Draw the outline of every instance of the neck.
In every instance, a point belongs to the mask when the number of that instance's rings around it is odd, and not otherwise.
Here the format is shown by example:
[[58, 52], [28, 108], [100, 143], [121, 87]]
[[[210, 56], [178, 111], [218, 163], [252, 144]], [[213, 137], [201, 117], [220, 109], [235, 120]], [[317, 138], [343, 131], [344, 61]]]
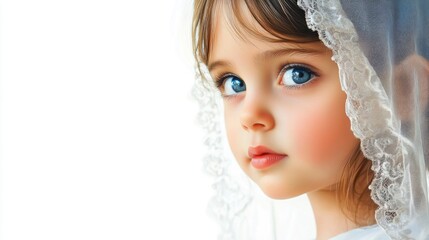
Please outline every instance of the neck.
[[358, 227], [357, 225], [347, 218], [341, 210], [340, 206], [336, 198], [336, 192], [331, 190], [318, 190], [318, 191], [307, 193], [307, 195], [311, 204], [315, 218], [317, 233], [316, 240], [325, 240], [335, 236], [339, 234], [350, 230]]

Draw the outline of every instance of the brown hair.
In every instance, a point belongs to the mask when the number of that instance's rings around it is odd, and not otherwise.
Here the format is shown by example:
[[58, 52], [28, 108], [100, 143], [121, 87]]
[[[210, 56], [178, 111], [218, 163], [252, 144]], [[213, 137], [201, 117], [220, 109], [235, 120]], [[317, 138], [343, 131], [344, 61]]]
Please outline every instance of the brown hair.
[[319, 41], [318, 34], [308, 28], [306, 24], [303, 10], [298, 7], [296, 2], [290, 1], [273, 0], [263, 1], [259, 1], [243, 0], [255, 20], [259, 23], [260, 26], [272, 36], [271, 38], [263, 35], [250, 24], [242, 17], [242, 13], [240, 6], [241, 1], [231, 0], [195, 0], [194, 5], [194, 10], [192, 30], [194, 56], [197, 62], [207, 64], [211, 45], [212, 31], [214, 24], [215, 10], [223, 4], [229, 5], [224, 9], [228, 9], [227, 15], [234, 30], [240, 35], [241, 31], [234, 26], [243, 26], [246, 31], [253, 35], [264, 39], [268, 41], [277, 42], [314, 42]]
[[[273, 42], [293, 42], [297, 43], [314, 42], [320, 41], [317, 33], [309, 29], [306, 23], [304, 11], [297, 5], [296, 0], [245, 0], [241, 1], [231, 0], [195, 0], [194, 5], [194, 11], [192, 28], [193, 50], [194, 56], [198, 64], [198, 68], [201, 74], [201, 65], [207, 65], [211, 48], [212, 33], [217, 7], [224, 5], [228, 19], [235, 32], [239, 35], [243, 29], [254, 36]], [[344, 169], [336, 190], [337, 198], [342, 210], [349, 219], [353, 221], [358, 225], [363, 226], [373, 223], [374, 216], [374, 212], [376, 205], [371, 199], [368, 187], [372, 180], [373, 176], [371, 169], [371, 162], [364, 157], [360, 149], [360, 144], [358, 144], [355, 150], [351, 155]], [[242, 17], [241, 3], [244, 3], [254, 18], [263, 29], [269, 33], [271, 37], [264, 35]], [[236, 27], [241, 25], [242, 29]]]
[[368, 186], [370, 185], [374, 176], [374, 172], [371, 169], [372, 163], [369, 159], [365, 158], [360, 148], [360, 140], [355, 149], [348, 160], [345, 165], [336, 189], [337, 191], [337, 200], [346, 216], [360, 226], [364, 226], [374, 224], [374, 212], [377, 206], [371, 198], [371, 193]]

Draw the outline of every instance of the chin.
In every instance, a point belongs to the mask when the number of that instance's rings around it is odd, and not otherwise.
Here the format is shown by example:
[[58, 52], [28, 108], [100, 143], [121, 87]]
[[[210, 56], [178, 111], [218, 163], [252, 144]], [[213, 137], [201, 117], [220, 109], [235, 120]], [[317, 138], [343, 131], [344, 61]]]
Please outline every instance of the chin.
[[305, 194], [306, 193], [299, 190], [301, 189], [292, 189], [288, 186], [286, 186], [282, 184], [278, 184], [267, 182], [259, 182], [258, 185], [264, 194], [270, 198], [278, 200], [294, 198], [303, 194]]
[[265, 195], [272, 199], [279, 200], [289, 199], [292, 198], [297, 197], [305, 193], [285, 193], [283, 190], [282, 192], [278, 191], [264, 191], [264, 190], [262, 191], [266, 194]]

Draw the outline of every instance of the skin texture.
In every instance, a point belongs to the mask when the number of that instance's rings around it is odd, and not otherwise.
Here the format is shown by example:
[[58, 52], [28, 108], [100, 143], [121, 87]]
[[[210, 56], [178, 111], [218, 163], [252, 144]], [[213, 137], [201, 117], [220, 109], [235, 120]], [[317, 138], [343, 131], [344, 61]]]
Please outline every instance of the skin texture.
[[[245, 82], [247, 90], [224, 98], [224, 111], [226, 131], [231, 150], [241, 168], [261, 189], [269, 198], [284, 199], [307, 193], [314, 211], [317, 228], [317, 239], [326, 239], [356, 227], [356, 225], [348, 220], [341, 211], [335, 197], [335, 186], [350, 155], [359, 142], [354, 136], [350, 128], [350, 121], [345, 113], [346, 94], [341, 90], [337, 65], [331, 60], [332, 52], [319, 42], [301, 44], [293, 43], [278, 43], [268, 42], [248, 34], [243, 30], [241, 35], [237, 35], [224, 15], [222, 10], [216, 15], [212, 42], [208, 65], [212, 78], [218, 79], [226, 74], [234, 75]], [[301, 88], [291, 89], [283, 84], [284, 67], [289, 64], [301, 64], [312, 70], [316, 75], [310, 83]], [[248, 152], [248, 147], [266, 146], [275, 152], [288, 155], [287, 157], [266, 169], [260, 170], [253, 167]], [[269, 55], [265, 53], [279, 49], [291, 50], [274, 55]], [[248, 18], [263, 34], [267, 34], [256, 23], [247, 12]], [[220, 86], [221, 93], [225, 93], [224, 88]]]

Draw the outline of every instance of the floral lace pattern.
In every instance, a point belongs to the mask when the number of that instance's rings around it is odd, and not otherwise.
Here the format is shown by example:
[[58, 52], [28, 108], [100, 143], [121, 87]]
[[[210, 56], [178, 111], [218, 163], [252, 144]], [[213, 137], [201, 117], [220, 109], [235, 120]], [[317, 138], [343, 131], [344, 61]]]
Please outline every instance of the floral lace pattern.
[[384, 228], [392, 239], [413, 239], [409, 237], [410, 231], [407, 227], [411, 215], [407, 210], [410, 195], [409, 190], [404, 183], [404, 171], [406, 167], [403, 160], [406, 153], [405, 147], [409, 147], [399, 133], [398, 124], [393, 117], [387, 95], [376, 73], [359, 47], [358, 36], [352, 23], [347, 17], [341, 6], [340, 0], [298, 0], [298, 5], [305, 11], [307, 24], [310, 29], [317, 31], [324, 44], [333, 51], [333, 59], [338, 65], [342, 90], [347, 93], [346, 108], [346, 114], [350, 118], [352, 131], [361, 141], [361, 148], [365, 157], [373, 161], [372, 168], [375, 174], [374, 179], [370, 186], [372, 198], [379, 207], [376, 211], [376, 219], [379, 225]]
[[192, 92], [194, 98], [199, 104], [199, 112], [197, 118], [199, 125], [203, 128], [205, 137], [204, 142], [207, 149], [206, 154], [203, 158], [204, 169], [208, 174], [214, 178], [213, 188], [215, 193], [208, 205], [209, 212], [218, 222], [221, 228], [218, 240], [229, 240], [238, 239], [237, 235], [241, 227], [242, 221], [240, 214], [252, 200], [251, 194], [242, 187], [231, 175], [228, 170], [231, 162], [225, 155], [223, 134], [221, 129], [220, 114], [219, 92], [214, 85], [212, 81], [206, 81], [210, 78], [206, 68], [205, 72], [201, 74], [197, 70], [197, 77]]

